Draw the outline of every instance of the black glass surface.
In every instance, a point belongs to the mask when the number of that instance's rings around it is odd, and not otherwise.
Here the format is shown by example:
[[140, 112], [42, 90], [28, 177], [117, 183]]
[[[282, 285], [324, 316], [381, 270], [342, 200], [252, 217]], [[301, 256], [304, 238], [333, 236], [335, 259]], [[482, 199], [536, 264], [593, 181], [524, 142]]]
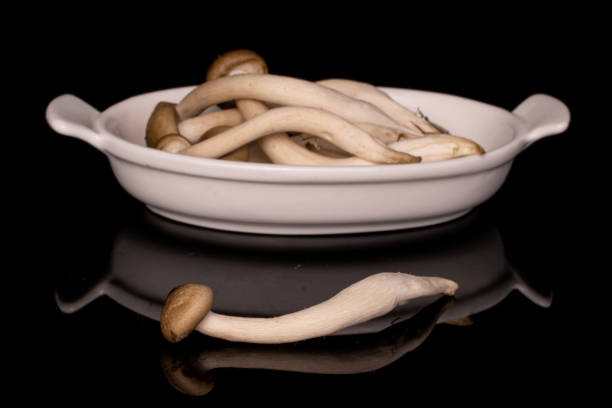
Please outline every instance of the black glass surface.
[[[540, 404], [589, 397], [594, 373], [587, 363], [600, 361], [590, 357], [592, 308], [583, 283], [594, 273], [579, 260], [581, 218], [573, 211], [579, 204], [578, 193], [589, 186], [576, 182], [577, 172], [567, 163], [585, 117], [576, 83], [565, 80], [570, 74], [559, 45], [545, 42], [546, 33], [537, 32], [539, 43], [529, 43], [506, 34], [497, 48], [472, 38], [450, 37], [425, 59], [421, 52], [400, 53], [397, 46], [364, 47], [344, 37], [329, 42], [322, 36], [289, 48], [260, 36], [244, 42], [228, 40], [198, 46], [201, 53], [189, 54], [193, 60], [159, 58], [158, 48], [176, 45], [176, 55], [185, 55], [195, 44], [155, 43], [150, 29], [126, 41], [87, 29], [98, 42], [108, 41], [103, 54], [85, 52], [72, 44], [77, 32], [64, 26], [46, 41], [62, 45], [47, 62], [46, 85], [32, 118], [40, 125], [38, 137], [42, 143], [36, 168], [37, 199], [29, 200], [30, 219], [38, 226], [27, 244], [41, 249], [27, 252], [26, 260], [37, 273], [26, 278], [36, 283], [36, 301], [28, 317], [41, 323], [29, 329], [26, 373], [18, 383], [32, 391], [39, 390], [55, 403], [90, 403], [101, 400], [198, 406], [232, 403], [263, 403], [280, 405], [372, 402], [380, 405], [484, 402], [488, 404], [536, 402]], [[244, 234], [193, 227], [162, 218], [128, 195], [118, 184], [104, 155], [81, 141], [54, 133], [44, 122], [45, 105], [60, 93], [73, 93], [101, 110], [134, 94], [203, 82], [207, 64], [218, 54], [242, 46], [262, 53], [274, 72], [311, 79], [347, 77], [381, 85], [435, 90], [479, 100], [511, 110], [532, 93], [547, 92], [568, 104], [573, 120], [566, 133], [540, 140], [518, 156], [504, 185], [490, 200], [459, 219], [432, 227], [367, 234], [297, 237]], [[216, 291], [215, 311], [242, 316], [271, 316], [296, 310], [323, 300], [362, 277], [386, 270], [456, 279], [461, 288], [455, 296], [418, 299], [384, 317], [333, 336], [284, 345], [255, 345], [227, 342], [195, 333], [179, 344], [170, 344], [161, 336], [158, 319], [164, 297], [174, 286], [187, 282], [207, 283]]]

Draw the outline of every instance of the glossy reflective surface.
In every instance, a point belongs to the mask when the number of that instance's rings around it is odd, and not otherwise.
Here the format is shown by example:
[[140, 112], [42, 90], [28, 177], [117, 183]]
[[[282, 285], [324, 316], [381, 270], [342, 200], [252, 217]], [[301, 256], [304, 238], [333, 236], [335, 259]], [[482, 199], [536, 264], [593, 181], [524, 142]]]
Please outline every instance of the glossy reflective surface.
[[[328, 64], [308, 64], [293, 50], [261, 46], [277, 72], [314, 79], [346, 75], [387, 86], [405, 86], [458, 94], [510, 109], [534, 92], [547, 92], [567, 102], [574, 118], [567, 133], [539, 141], [518, 156], [502, 189], [488, 202], [458, 220], [430, 228], [384, 233], [327, 237], [280, 237], [236, 234], [195, 228], [162, 219], [131, 198], [116, 182], [105, 157], [80, 141], [57, 135], [44, 124], [43, 106], [60, 93], [73, 92], [100, 109], [136, 93], [200, 82], [209, 57], [225, 51], [227, 43], [205, 50], [198, 65], [180, 69], [166, 61], [149, 76], [142, 75], [155, 47], [143, 49], [118, 42], [113, 63], [86, 55], [60, 62], [49, 73], [47, 90], [39, 105], [41, 156], [35, 175], [39, 187], [28, 217], [35, 222], [23, 243], [31, 269], [20, 274], [37, 293], [26, 320], [28, 345], [18, 382], [30, 391], [37, 390], [52, 402], [82, 404], [100, 400], [200, 406], [261, 403], [293, 406], [298, 400], [319, 405], [329, 401], [346, 405], [368, 401], [368, 405], [479, 402], [550, 403], [573, 397], [589, 399], [593, 375], [586, 362], [600, 360], [587, 357], [595, 336], [588, 284], [596, 273], [578, 259], [579, 246], [585, 240], [576, 211], [583, 179], [567, 164], [585, 116], [567, 76], [549, 74], [566, 68], [555, 50], [528, 49], [514, 44], [515, 36], [506, 44], [536, 65], [507, 59], [507, 51], [476, 52], [449, 45], [442, 50], [446, 62], [461, 60], [465, 66], [454, 71], [438, 66], [412, 66], [413, 74], [406, 76], [406, 64], [395, 64], [385, 69], [329, 47]], [[454, 298], [421, 298], [383, 317], [327, 338], [279, 346], [259, 346], [229, 343], [195, 334], [176, 346], [162, 339], [157, 319], [164, 296], [175, 285], [189, 281], [209, 284], [218, 294], [215, 306], [222, 313], [265, 317], [295, 310], [325, 299], [352, 282], [382, 270], [446, 276], [456, 280], [461, 287]], [[370, 52], [369, 62], [376, 59], [385, 50]], [[119, 69], [116, 60], [130, 61]], [[23, 305], [23, 293], [14, 304]], [[65, 49], [59, 57], [73, 55]]]
[[[198, 283], [210, 286], [215, 294], [214, 310], [219, 313], [242, 316], [265, 317], [282, 315], [322, 302], [349, 285], [377, 272], [401, 272], [427, 276], [442, 276], [458, 283], [462, 289], [455, 296], [454, 306], [437, 319], [444, 322], [460, 320], [493, 306], [515, 289], [543, 308], [550, 306], [552, 295], [550, 289], [536, 287], [508, 262], [499, 231], [476, 211], [454, 222], [432, 227], [398, 232], [360, 235], [304, 237], [255, 236], [196, 228], [167, 220], [145, 210], [137, 222], [118, 231], [113, 242], [106, 272], [92, 280], [87, 274], [66, 277], [65, 282], [59, 284], [56, 295], [58, 305], [64, 313], [75, 313], [100, 296], [107, 296], [123, 306], [141, 315], [158, 320], [166, 295], [175, 287], [183, 283]], [[416, 299], [385, 316], [341, 331], [338, 335], [377, 332], [398, 321], [409, 317], [431, 302], [432, 298]]]
[[[111, 235], [72, 237], [72, 257], [63, 257], [63, 268], [58, 275], [53, 293], [57, 308], [54, 318], [57, 358], [62, 360], [61, 375], [87, 394], [102, 386], [131, 393], [136, 391], [171, 399], [195, 395], [216, 399], [239, 399], [240, 392], [270, 393], [277, 387], [297, 393], [315, 387], [330, 391], [343, 392], [367, 386], [384, 391], [410, 382], [426, 388], [449, 380], [449, 372], [455, 372], [454, 388], [465, 381], [461, 370], [477, 366], [472, 382], [500, 386], [492, 377], [520, 375], [530, 381], [552, 378], [559, 363], [554, 346], [568, 339], [561, 315], [565, 293], [555, 293], [560, 276], [545, 268], [549, 263], [533, 254], [527, 260], [512, 256], [507, 243], [526, 251], [512, 234], [505, 235], [493, 215], [499, 208], [492, 203], [456, 221], [436, 227], [391, 233], [329, 237], [281, 237], [246, 235], [199, 229], [165, 220], [134, 203], [127, 203], [132, 213]], [[233, 315], [268, 316], [294, 311], [325, 299], [352, 282], [378, 271], [399, 271], [453, 278], [461, 286], [455, 297], [420, 298], [376, 320], [346, 330], [339, 335], [289, 345], [269, 346], [230, 343], [196, 334], [179, 344], [168, 344], [161, 336], [157, 322], [165, 294], [176, 285], [185, 282], [208, 283], [217, 293], [215, 310]]]

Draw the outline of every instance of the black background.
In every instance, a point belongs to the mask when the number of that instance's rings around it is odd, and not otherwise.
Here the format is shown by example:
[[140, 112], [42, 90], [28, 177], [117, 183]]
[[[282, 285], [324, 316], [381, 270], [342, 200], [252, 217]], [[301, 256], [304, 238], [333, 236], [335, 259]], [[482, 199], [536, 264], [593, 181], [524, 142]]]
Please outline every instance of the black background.
[[[15, 382], [24, 395], [43, 393], [49, 402], [72, 403], [100, 399], [193, 404], [260, 401], [274, 403], [342, 401], [352, 403], [370, 400], [382, 403], [536, 401], [544, 403], [589, 397], [598, 387], [592, 367], [602, 364], [605, 356], [594, 353], [599, 332], [591, 286], [603, 271], [589, 265], [584, 247], [590, 239], [584, 228], [598, 200], [601, 177], [587, 172], [590, 162], [577, 153], [576, 139], [589, 137], [593, 108], [586, 91], [592, 91], [601, 57], [599, 26], [592, 21], [593, 14], [567, 10], [539, 13], [529, 7], [511, 12], [502, 5], [476, 10], [451, 11], [386, 9], [382, 14], [364, 8], [354, 15], [330, 14], [327, 8], [281, 7], [280, 15], [272, 15], [273, 8], [233, 10], [175, 10], [167, 3], [155, 19], [102, 7], [61, 18], [60, 12], [45, 20], [35, 38], [24, 47], [15, 47], [18, 73], [30, 77], [27, 98], [18, 98], [21, 115], [26, 107], [33, 149], [21, 171], [28, 179], [17, 186], [28, 220], [23, 232], [20, 275], [33, 290], [33, 308], [19, 308], [27, 315], [18, 337], [21, 360]], [[64, 315], [55, 304], [54, 289], [71, 274], [102, 273], [115, 233], [146, 211], [117, 184], [104, 156], [81, 141], [54, 133], [43, 119], [46, 106], [56, 95], [73, 93], [100, 110], [133, 95], [159, 89], [202, 83], [208, 64], [218, 55], [234, 48], [250, 48], [264, 56], [272, 72], [314, 80], [335, 77], [357, 79], [378, 85], [433, 90], [479, 100], [511, 110], [532, 93], [548, 93], [567, 103], [573, 119], [567, 132], [539, 141], [518, 156], [505, 185], [481, 210], [499, 228], [511, 263], [551, 285], [555, 295], [551, 308], [538, 308], [516, 292], [479, 318], [479, 324], [469, 327], [440, 326], [418, 350], [387, 367], [371, 373], [343, 376], [322, 376], [261, 370], [219, 369], [214, 391], [202, 398], [187, 397], [169, 386], [160, 369], [159, 354], [167, 347], [154, 322], [137, 315], [102, 297], [75, 314]]]

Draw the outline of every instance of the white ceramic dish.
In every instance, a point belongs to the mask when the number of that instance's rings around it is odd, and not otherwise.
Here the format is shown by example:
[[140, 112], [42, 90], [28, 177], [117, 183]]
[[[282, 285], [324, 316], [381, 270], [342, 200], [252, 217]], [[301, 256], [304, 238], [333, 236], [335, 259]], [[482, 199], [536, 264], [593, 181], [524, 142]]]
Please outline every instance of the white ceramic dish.
[[163, 100], [177, 102], [194, 87], [181, 87], [131, 97], [100, 112], [73, 95], [60, 95], [49, 104], [46, 114], [48, 123], [58, 133], [82, 139], [106, 155], [118, 181], [126, 191], [158, 214], [184, 223], [217, 229], [268, 234], [331, 234], [368, 232], [411, 228], [441, 223], [463, 215], [492, 196], [504, 182], [515, 157], [532, 143], [543, 137], [563, 132], [570, 123], [569, 109], [559, 100], [544, 94], [532, 95], [511, 112], [480, 102], [452, 95], [397, 88], [380, 88], [400, 103], [421, 109], [433, 121], [441, 124], [455, 134], [473, 139], [485, 148], [487, 154], [430, 163], [348, 167], [294, 166], [228, 161], [190, 157], [155, 150], [144, 145], [145, 124], [156, 103]]

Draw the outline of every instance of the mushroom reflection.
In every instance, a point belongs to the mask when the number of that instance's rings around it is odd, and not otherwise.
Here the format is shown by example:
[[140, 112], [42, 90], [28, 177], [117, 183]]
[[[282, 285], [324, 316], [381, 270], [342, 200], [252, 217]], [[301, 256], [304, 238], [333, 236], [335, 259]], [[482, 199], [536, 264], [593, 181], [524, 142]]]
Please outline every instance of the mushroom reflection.
[[194, 338], [191, 342], [172, 344], [162, 353], [161, 362], [162, 369], [169, 383], [176, 389], [183, 393], [196, 396], [204, 395], [211, 391], [214, 385], [214, 370], [225, 368], [258, 369], [328, 375], [341, 375], [356, 374], [374, 371], [389, 365], [422, 344], [434, 328], [441, 314], [453, 304], [454, 300], [450, 297], [442, 297], [425, 307], [412, 317], [376, 333], [347, 336], [333, 336], [287, 345], [267, 345], [227, 342], [205, 337]]

